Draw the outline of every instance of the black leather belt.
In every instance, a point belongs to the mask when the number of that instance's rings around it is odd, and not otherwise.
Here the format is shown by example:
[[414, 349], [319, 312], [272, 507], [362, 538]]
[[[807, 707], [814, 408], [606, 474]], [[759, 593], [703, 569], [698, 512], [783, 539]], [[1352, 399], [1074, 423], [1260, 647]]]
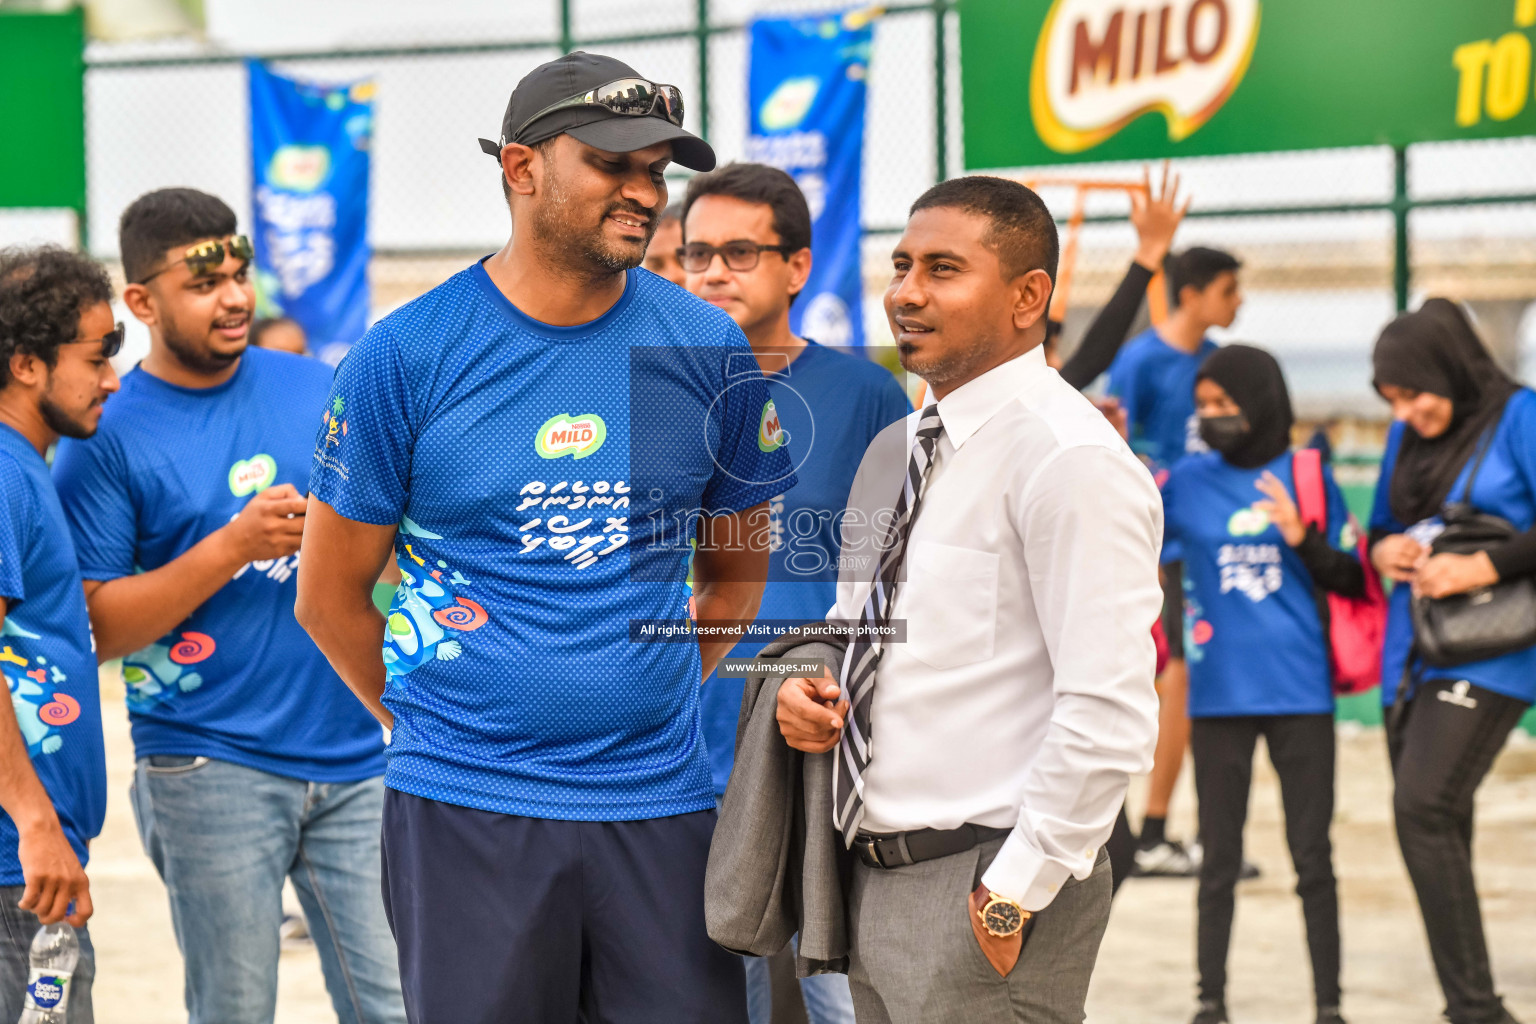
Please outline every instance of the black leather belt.
[[922, 829], [904, 832], [879, 834], [860, 831], [856, 834], [852, 848], [862, 862], [871, 867], [885, 869], [908, 865], [960, 853], [993, 839], [1006, 836], [1013, 830], [1004, 828], [992, 828], [968, 823], [951, 830]]

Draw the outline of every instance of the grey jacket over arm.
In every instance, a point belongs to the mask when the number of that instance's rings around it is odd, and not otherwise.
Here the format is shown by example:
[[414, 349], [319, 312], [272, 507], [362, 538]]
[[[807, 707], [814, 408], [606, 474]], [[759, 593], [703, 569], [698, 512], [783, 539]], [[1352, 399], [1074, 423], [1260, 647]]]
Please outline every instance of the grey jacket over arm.
[[[832, 784], [836, 751], [809, 755], [788, 747], [775, 720], [779, 679], [760, 675], [746, 678], [736, 738], [735, 762], [712, 841], [704, 883], [707, 932], [717, 944], [741, 954], [765, 956], [779, 952], [798, 931], [797, 975], [847, 972], [849, 943], [845, 904], [846, 882], [851, 872], [851, 857], [833, 823]], [[769, 643], [758, 655], [759, 659], [825, 661], [836, 672], [844, 653], [843, 641], [826, 642], [792, 638]]]

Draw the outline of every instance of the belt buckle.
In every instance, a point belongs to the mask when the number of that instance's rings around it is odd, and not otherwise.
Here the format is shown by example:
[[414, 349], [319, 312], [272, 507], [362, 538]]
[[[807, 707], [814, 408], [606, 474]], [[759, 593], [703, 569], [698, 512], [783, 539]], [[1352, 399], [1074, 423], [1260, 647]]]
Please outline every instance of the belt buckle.
[[883, 869], [887, 867], [881, 856], [877, 839], [869, 835], [855, 836], [855, 844], [859, 847], [862, 858], [871, 866]]

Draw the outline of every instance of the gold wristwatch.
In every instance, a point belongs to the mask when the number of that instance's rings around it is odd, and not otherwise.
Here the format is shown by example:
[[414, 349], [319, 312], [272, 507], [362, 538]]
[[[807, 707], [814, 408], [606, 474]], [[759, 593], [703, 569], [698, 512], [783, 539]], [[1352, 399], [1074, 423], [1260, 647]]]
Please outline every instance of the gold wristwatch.
[[1033, 914], [1023, 909], [1017, 901], [986, 889], [986, 902], [977, 913], [984, 929], [993, 937], [1004, 938], [1016, 935]]

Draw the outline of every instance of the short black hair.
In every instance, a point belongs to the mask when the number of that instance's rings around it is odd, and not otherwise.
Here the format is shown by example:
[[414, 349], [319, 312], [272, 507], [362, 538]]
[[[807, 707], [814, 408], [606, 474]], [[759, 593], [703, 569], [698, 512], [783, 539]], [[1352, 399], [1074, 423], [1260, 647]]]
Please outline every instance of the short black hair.
[[665, 208], [657, 219], [657, 227], [659, 228], [669, 222], [675, 221], [681, 223], [684, 213], [683, 203], [674, 201]]
[[1010, 280], [1034, 269], [1045, 269], [1054, 287], [1059, 260], [1059, 238], [1054, 218], [1037, 193], [1016, 181], [992, 176], [973, 175], [950, 179], [928, 188], [910, 207], [909, 216], [930, 208], [956, 208], [985, 217], [992, 223], [983, 241], [996, 254], [1005, 277]]
[[59, 346], [77, 341], [81, 314], [89, 307], [112, 300], [112, 288], [105, 268], [87, 256], [54, 245], [19, 247], [0, 250], [0, 389], [10, 383], [10, 357], [18, 352], [39, 357], [50, 369], [57, 364]]
[[772, 214], [772, 227], [783, 245], [794, 251], [810, 247], [812, 240], [812, 220], [805, 196], [791, 176], [781, 169], [760, 163], [735, 162], [713, 171], [696, 175], [689, 182], [683, 202], [681, 214], [685, 225], [688, 212], [696, 201], [706, 195], [719, 195], [768, 206]]
[[1236, 272], [1241, 266], [1241, 262], [1228, 251], [1196, 246], [1186, 250], [1169, 260], [1166, 265], [1173, 307], [1178, 307], [1183, 287], [1193, 287], [1199, 290], [1205, 289], [1223, 272]]
[[190, 188], [168, 188], [147, 193], [139, 197], [124, 210], [119, 223], [119, 242], [125, 277], [129, 283], [141, 281], [154, 272], [168, 249], [210, 238], [224, 238], [234, 234], [237, 228], [237, 219], [233, 210], [217, 197]]

